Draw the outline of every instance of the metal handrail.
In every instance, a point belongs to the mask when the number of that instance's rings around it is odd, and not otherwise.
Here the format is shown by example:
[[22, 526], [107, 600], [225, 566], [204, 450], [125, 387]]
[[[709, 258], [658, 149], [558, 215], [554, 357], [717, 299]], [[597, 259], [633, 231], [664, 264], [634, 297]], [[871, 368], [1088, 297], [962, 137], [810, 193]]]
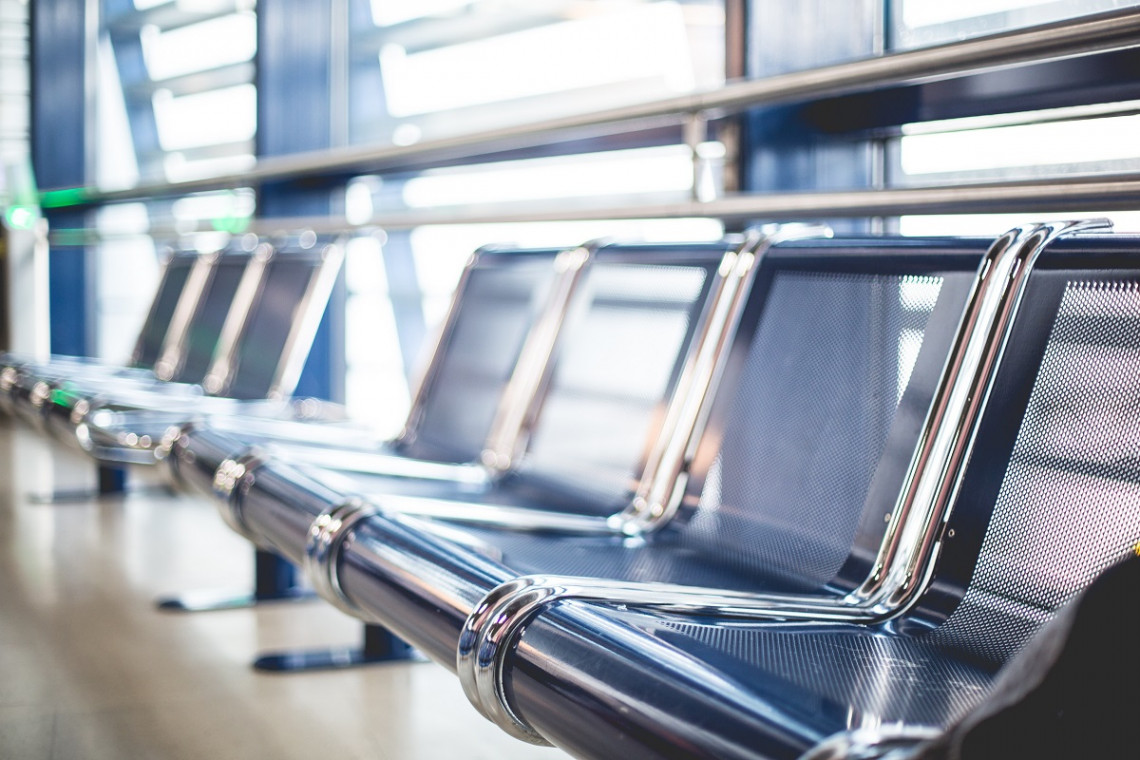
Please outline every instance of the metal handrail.
[[[827, 97], [929, 80], [963, 76], [992, 68], [1097, 53], [1140, 46], [1140, 9], [1130, 8], [1015, 31], [754, 80], [736, 81], [712, 90], [637, 104], [425, 141], [413, 145], [357, 146], [260, 159], [255, 166], [244, 172], [176, 182], [144, 183], [128, 189], [104, 191], [88, 187], [59, 188], [40, 194], [44, 207], [87, 205], [255, 185], [261, 182], [360, 171], [381, 171], [411, 164], [444, 165], [453, 161], [491, 155], [508, 149], [566, 140], [569, 135], [624, 124], [627, 132], [645, 126], [680, 123], [695, 117], [718, 117], [764, 105]], [[716, 215], [707, 209], [700, 215]]]
[[[424, 225], [703, 217], [734, 221], [788, 221], [924, 214], [1020, 213], [1041, 215], [1090, 211], [1134, 210], [1140, 207], [1140, 171], [1121, 174], [916, 187], [793, 193], [737, 193], [706, 201], [693, 200], [664, 203], [615, 205], [573, 204], [563, 201], [540, 203], [501, 203], [380, 213], [367, 220], [352, 222], [340, 216], [253, 219], [249, 231], [266, 236], [290, 229], [310, 229], [320, 234], [379, 228], [387, 230], [408, 229]], [[50, 233], [54, 245], [83, 245], [116, 236], [86, 228], [59, 228]], [[173, 237], [202, 230], [153, 226], [148, 234]]]

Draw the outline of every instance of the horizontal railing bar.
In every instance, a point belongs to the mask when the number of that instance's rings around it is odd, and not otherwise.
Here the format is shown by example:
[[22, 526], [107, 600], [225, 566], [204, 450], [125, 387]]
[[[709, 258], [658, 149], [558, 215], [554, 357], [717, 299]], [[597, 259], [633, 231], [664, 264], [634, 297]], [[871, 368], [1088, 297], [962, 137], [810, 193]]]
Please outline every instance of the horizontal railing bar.
[[[1087, 211], [1140, 210], [1140, 173], [1125, 174], [887, 189], [828, 192], [779, 193], [741, 193], [710, 200], [618, 205], [574, 204], [564, 200], [527, 204], [510, 202], [380, 213], [366, 220], [351, 222], [343, 217], [296, 217], [252, 220], [249, 231], [266, 235], [301, 229], [333, 234], [353, 230], [384, 229], [407, 229], [427, 225], [640, 219], [701, 218], [767, 222], [911, 215], [1001, 213], [1037, 214]], [[52, 239], [57, 245], [81, 245], [116, 235], [75, 228], [53, 230]], [[148, 233], [159, 237], [213, 231], [209, 226], [196, 229], [183, 226], [152, 227]]]
[[564, 139], [565, 133], [607, 127], [681, 121], [693, 114], [721, 116], [761, 105], [828, 97], [934, 79], [962, 76], [993, 68], [1140, 46], [1140, 8], [1131, 8], [963, 41], [760, 79], [732, 82], [715, 90], [450, 137], [433, 139], [406, 146], [358, 146], [264, 158], [248, 172], [185, 181], [145, 183], [125, 190], [102, 191], [92, 188], [66, 188], [46, 191], [41, 197], [45, 207], [86, 205], [254, 185], [267, 181], [336, 174], [352, 171], [381, 171], [417, 163], [436, 165]]
[[136, 98], [149, 98], [161, 90], [167, 90], [175, 97], [216, 89], [250, 83], [255, 79], [255, 66], [252, 59], [223, 65], [208, 69], [181, 74], [160, 80], [148, 80], [127, 84], [124, 89], [129, 96]]

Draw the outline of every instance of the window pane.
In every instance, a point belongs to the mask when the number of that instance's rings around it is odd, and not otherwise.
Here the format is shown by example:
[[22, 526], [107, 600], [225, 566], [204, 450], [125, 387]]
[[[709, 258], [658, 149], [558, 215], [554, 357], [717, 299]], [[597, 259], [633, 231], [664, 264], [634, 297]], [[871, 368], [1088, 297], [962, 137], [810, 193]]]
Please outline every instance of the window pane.
[[375, 141], [405, 144], [424, 139], [654, 99], [718, 85], [724, 81], [723, 5], [712, 0], [608, 2], [557, 2], [537, 4], [518, 0], [470, 2], [438, 0], [423, 4], [373, 3], [373, 28], [353, 28], [350, 110], [350, 135], [354, 142]]
[[1039, 0], [958, 0], [954, 3], [943, 0], [890, 0], [892, 27], [892, 49], [909, 49], [1017, 29], [1138, 4], [1140, 0], [1054, 0], [1050, 3]]
[[155, 94], [153, 101], [162, 149], [169, 151], [200, 147], [222, 143], [253, 140], [256, 126], [256, 91], [254, 85], [248, 84], [179, 97], [172, 96], [169, 91], [161, 90]]
[[252, 13], [238, 13], [162, 32], [152, 27], [145, 27], [141, 36], [148, 73], [152, 80], [160, 81], [167, 78], [251, 60], [256, 52], [256, 16]]
[[1100, 171], [1111, 172], [1140, 168], [1140, 143], [1133, 138], [1140, 133], [1140, 114], [1128, 113], [1088, 118], [1081, 118], [1082, 108], [1018, 115], [1025, 123], [1002, 124], [1009, 118], [995, 117], [926, 124], [906, 129], [899, 141], [899, 185], [912, 181], [1007, 179]]
[[[940, 185], [976, 182], [1036, 179], [1140, 170], [1140, 144], [1133, 137], [1140, 133], [1140, 101], [904, 125], [901, 136], [888, 143], [888, 175], [891, 186]], [[970, 234], [991, 235], [1027, 221], [1027, 214], [996, 214], [988, 215], [950, 215], [902, 217], [899, 229], [905, 234]], [[1140, 213], [1105, 212], [1087, 208], [1075, 207], [1048, 216], [1110, 217], [1118, 230], [1140, 230]]]

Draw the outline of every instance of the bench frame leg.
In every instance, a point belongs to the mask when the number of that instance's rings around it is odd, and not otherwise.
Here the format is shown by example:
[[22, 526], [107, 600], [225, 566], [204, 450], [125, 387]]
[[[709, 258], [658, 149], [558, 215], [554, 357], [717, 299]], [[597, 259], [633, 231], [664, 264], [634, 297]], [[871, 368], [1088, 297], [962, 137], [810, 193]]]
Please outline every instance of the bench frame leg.
[[314, 591], [298, 584], [298, 568], [274, 553], [257, 549], [254, 560], [254, 587], [251, 591], [237, 590], [207, 590], [186, 592], [176, 596], [159, 599], [156, 603], [160, 610], [175, 612], [200, 612], [247, 608], [264, 603], [289, 602], [302, 601], [316, 598]]
[[277, 673], [287, 673], [348, 668], [366, 665], [405, 662], [418, 662], [426, 660], [422, 655], [387, 629], [376, 624], [364, 624], [362, 645], [313, 650], [299, 650], [271, 653], [258, 657], [251, 666], [257, 671]]
[[164, 497], [171, 497], [177, 495], [170, 488], [164, 486], [131, 488], [129, 484], [128, 468], [120, 465], [98, 464], [97, 469], [97, 479], [95, 488], [54, 491], [46, 494], [31, 494], [28, 498], [33, 503], [41, 505], [58, 505], [83, 503], [103, 499], [121, 499], [133, 494], [145, 493], [149, 495], [160, 495]]

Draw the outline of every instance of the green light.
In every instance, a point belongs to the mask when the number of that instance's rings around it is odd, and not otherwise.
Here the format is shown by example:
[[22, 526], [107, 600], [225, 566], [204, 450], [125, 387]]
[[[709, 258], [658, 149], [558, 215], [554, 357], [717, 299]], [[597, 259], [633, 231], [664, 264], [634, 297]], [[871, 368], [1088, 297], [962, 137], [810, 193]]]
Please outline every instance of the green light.
[[244, 232], [248, 227], [250, 220], [249, 216], [228, 215], [215, 218], [211, 220], [211, 224], [214, 230], [236, 234]]
[[58, 388], [51, 391], [51, 403], [58, 406], [72, 406], [77, 398], [76, 394], [67, 390]]
[[40, 203], [43, 208], [57, 208], [78, 205], [82, 203], [86, 200], [86, 195], [83, 187], [66, 189], [46, 191], [40, 195]]
[[25, 230], [34, 228], [37, 216], [34, 210], [28, 207], [16, 205], [8, 208], [5, 213], [5, 220], [8, 227], [12, 229], [21, 229]]

